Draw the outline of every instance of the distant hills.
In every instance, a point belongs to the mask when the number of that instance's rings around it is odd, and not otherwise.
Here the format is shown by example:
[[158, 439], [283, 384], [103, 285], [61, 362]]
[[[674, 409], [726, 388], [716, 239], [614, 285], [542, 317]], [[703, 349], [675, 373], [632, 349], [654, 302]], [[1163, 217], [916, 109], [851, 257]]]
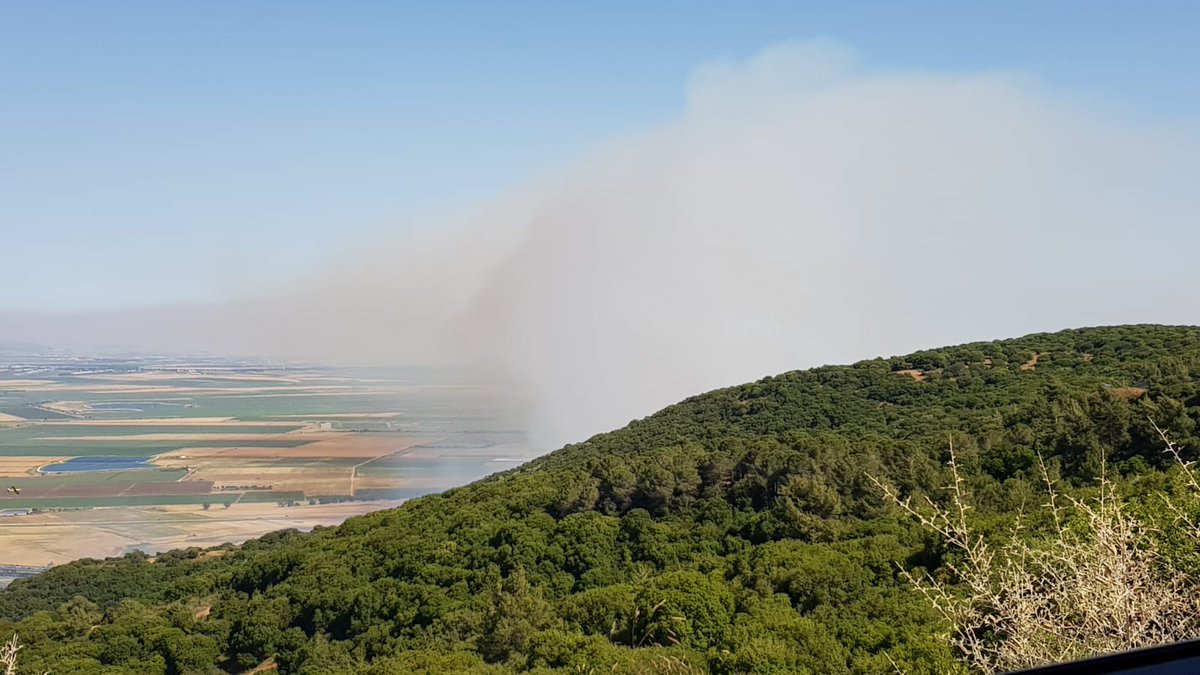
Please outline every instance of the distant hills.
[[958, 346], [779, 375], [693, 397], [642, 420], [469, 485], [308, 534], [280, 531], [240, 546], [74, 563], [14, 584], [0, 595], [0, 638], [15, 629], [29, 645], [22, 666], [36, 673], [212, 673], [275, 669], [283, 673], [732, 673], [947, 672], [960, 668], [943, 635], [948, 628], [899, 575], [901, 569], [939, 570], [947, 561], [945, 547], [884, 502], [867, 475], [888, 479], [904, 492], [937, 496], [950, 479], [944, 466], [951, 437], [978, 510], [971, 517], [994, 530], [1041, 496], [1035, 465], [1039, 453], [1068, 486], [1092, 485], [1103, 463], [1131, 494], [1148, 491], [1171, 465], [1149, 420], [1171, 430], [1182, 447], [1200, 444], [1200, 328], [1138, 325], [1074, 330]]

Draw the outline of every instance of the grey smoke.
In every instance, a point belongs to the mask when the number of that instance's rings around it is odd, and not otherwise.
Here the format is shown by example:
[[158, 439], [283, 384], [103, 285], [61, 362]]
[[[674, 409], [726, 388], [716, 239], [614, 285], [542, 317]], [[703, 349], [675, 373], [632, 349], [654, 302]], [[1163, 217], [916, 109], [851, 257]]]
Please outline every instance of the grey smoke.
[[467, 364], [503, 374], [532, 395], [531, 423], [544, 449], [618, 426], [690, 394], [782, 371], [951, 343], [1082, 325], [1140, 322], [1199, 323], [1200, 309], [1191, 296], [1200, 276], [1195, 265], [1197, 196], [1189, 180], [1197, 147], [1195, 130], [1130, 121], [1051, 92], [1016, 73], [873, 72], [859, 67], [848, 47], [822, 41], [773, 46], [746, 62], [700, 66], [689, 84], [687, 112], [678, 122], [613, 142], [577, 164], [413, 238], [382, 234], [303, 282], [215, 306], [142, 310], [86, 316], [8, 315], [0, 326], [0, 337], [218, 351], [358, 362]]

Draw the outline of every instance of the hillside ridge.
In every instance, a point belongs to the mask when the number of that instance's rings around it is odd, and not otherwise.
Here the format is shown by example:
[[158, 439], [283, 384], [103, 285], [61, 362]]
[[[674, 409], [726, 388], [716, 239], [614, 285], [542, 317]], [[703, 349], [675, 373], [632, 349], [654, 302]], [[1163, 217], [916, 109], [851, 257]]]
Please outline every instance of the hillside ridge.
[[16, 584], [0, 594], [0, 636], [16, 630], [29, 645], [26, 668], [59, 672], [215, 673], [246, 671], [273, 657], [281, 673], [402, 672], [894, 672], [893, 663], [917, 673], [957, 669], [939, 619], [897, 574], [900, 567], [937, 570], [947, 552], [884, 502], [866, 475], [884, 476], [906, 493], [935, 495], [944, 484], [947, 437], [952, 437], [984, 524], [996, 528], [1039, 497], [1034, 461], [1041, 454], [1068, 484], [1087, 488], [1104, 462], [1135, 494], [1161, 482], [1170, 469], [1149, 419], [1171, 430], [1182, 446], [1196, 448], [1200, 406], [1200, 327], [1134, 325], [1073, 329], [784, 373], [693, 396], [642, 419], [475, 483], [306, 534], [283, 530], [217, 554], [196, 549], [73, 563]]

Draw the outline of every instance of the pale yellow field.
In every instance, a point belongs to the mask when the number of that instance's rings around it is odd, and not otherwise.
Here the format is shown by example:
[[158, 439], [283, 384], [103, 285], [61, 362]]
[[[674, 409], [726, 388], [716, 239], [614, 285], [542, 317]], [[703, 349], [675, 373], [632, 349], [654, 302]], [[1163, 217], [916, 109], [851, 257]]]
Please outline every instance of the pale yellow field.
[[[221, 465], [197, 468], [188, 476], [188, 480], [212, 481], [214, 490], [219, 491], [224, 488], [235, 488], [247, 486], [268, 486], [275, 491], [302, 491], [308, 496], [326, 496], [349, 495], [351, 487], [351, 468], [341, 467], [325, 469], [320, 468], [259, 466], [255, 467], [232, 467]], [[395, 487], [397, 482], [393, 481], [383, 487]]]
[[49, 380], [25, 379], [17, 379], [7, 380], [2, 380], [4, 388], [11, 390], [19, 390], [24, 388], [45, 386], [54, 384], [54, 382]]
[[[196, 467], [208, 462], [214, 465], [237, 466], [230, 460], [352, 459], [374, 459], [409, 449], [423, 442], [419, 439], [387, 434], [369, 435], [345, 432], [316, 431], [287, 433], [286, 438], [307, 441], [305, 445], [288, 448], [256, 447], [251, 443], [242, 447], [191, 447], [160, 454], [154, 464], [170, 467]], [[261, 434], [256, 440], [262, 440]]]
[[276, 530], [290, 528], [309, 530], [318, 525], [330, 526], [339, 524], [347, 518], [369, 512], [398, 506], [403, 500], [380, 500], [283, 508], [271, 503], [236, 504], [227, 509], [216, 506], [207, 511], [196, 505], [145, 507], [102, 508], [5, 518], [0, 518], [0, 548], [5, 563], [20, 565], [60, 564], [83, 557], [101, 558], [122, 555], [133, 547], [151, 553], [192, 546], [209, 547], [228, 542], [238, 543]]
[[26, 476], [36, 472], [38, 467], [62, 461], [68, 458], [64, 457], [30, 456], [0, 456], [0, 477], [15, 477]]
[[59, 401], [55, 402], [42, 404], [41, 407], [68, 415], [81, 415], [86, 413], [89, 409], [88, 403], [82, 401]]
[[353, 467], [321, 468], [317, 467], [287, 467], [257, 466], [234, 468], [223, 465], [195, 467], [186, 480], [210, 481], [214, 483], [214, 491], [229, 490], [247, 486], [268, 486], [275, 491], [301, 491], [310, 497], [347, 495], [354, 491], [369, 489], [406, 489], [417, 488], [435, 491], [447, 488], [445, 480], [437, 476], [426, 475], [414, 476], [363, 476]]

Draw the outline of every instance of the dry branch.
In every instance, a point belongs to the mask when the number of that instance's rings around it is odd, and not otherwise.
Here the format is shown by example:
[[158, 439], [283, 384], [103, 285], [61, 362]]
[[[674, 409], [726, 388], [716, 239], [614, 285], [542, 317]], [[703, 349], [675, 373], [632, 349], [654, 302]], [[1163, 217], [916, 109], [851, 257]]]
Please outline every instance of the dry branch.
[[[952, 626], [951, 641], [972, 670], [993, 673], [1194, 638], [1200, 635], [1200, 587], [1194, 579], [1168, 565], [1158, 553], [1153, 532], [1133, 514], [1103, 471], [1096, 496], [1081, 498], [1059, 491], [1040, 455], [1037, 462], [1048, 494], [1047, 508], [1054, 523], [1053, 532], [1040, 539], [1023, 534], [1019, 518], [1007, 543], [994, 551], [968, 521], [969, 496], [951, 445], [949, 467], [953, 480], [947, 487], [949, 506], [943, 506], [926, 497], [919, 507], [881, 480], [870, 478], [888, 499], [926, 528], [938, 534], [955, 553], [946, 565], [950, 581], [903, 570], [904, 576]], [[1184, 471], [1189, 487], [1200, 495], [1194, 472], [1162, 430], [1158, 430], [1171, 454]], [[1199, 539], [1200, 529], [1186, 521]]]

